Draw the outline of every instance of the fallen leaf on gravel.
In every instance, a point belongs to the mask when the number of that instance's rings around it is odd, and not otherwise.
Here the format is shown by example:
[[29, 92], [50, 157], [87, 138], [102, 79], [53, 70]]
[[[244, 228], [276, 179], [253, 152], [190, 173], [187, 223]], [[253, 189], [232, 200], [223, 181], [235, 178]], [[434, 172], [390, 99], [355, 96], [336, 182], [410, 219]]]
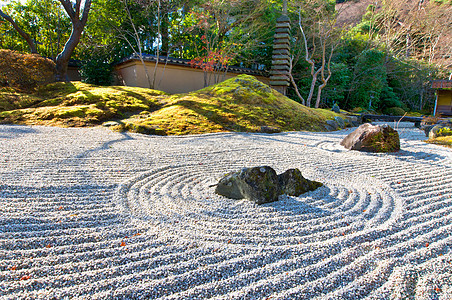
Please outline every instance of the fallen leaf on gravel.
[[120, 245], [121, 246], [126, 246], [126, 244], [123, 240]]
[[141, 235], [141, 233], [136, 233], [132, 236], [137, 236]]
[[429, 247], [429, 243], [426, 243], [425, 246], [428, 247]]
[[17, 266], [16, 265], [11, 267], [8, 269], [12, 271], [16, 270]]
[[58, 209], [61, 210], [64, 208], [61, 206], [59, 206]]
[[51, 248], [52, 246], [53, 245], [50, 244], [46, 245], [46, 248]]
[[441, 288], [437, 287], [435, 289], [436, 292], [442, 292]]
[[20, 281], [27, 280], [31, 278], [29, 275], [25, 275], [21, 277], [20, 280]]

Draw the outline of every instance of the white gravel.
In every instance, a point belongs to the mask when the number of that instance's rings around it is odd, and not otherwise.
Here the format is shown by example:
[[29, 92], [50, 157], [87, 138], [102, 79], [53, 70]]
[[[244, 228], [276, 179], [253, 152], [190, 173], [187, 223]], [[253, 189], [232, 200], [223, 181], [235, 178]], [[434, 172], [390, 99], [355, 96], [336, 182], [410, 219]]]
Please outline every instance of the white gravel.
[[[407, 122], [399, 126], [402, 150], [393, 154], [372, 154], [346, 150], [338, 144], [352, 129], [329, 133], [294, 132], [269, 135], [265, 134], [226, 133], [179, 137], [156, 137], [127, 133], [115, 133], [103, 128], [83, 129], [0, 125], [0, 299], [201, 299], [205, 298], [230, 299], [452, 299], [452, 149], [423, 143], [424, 134]], [[244, 200], [230, 200], [214, 194], [213, 184], [226, 172], [259, 165], [270, 165], [279, 173], [293, 167], [299, 168], [305, 177], [325, 183], [324, 187], [298, 197], [281, 197], [279, 202], [258, 206]]]

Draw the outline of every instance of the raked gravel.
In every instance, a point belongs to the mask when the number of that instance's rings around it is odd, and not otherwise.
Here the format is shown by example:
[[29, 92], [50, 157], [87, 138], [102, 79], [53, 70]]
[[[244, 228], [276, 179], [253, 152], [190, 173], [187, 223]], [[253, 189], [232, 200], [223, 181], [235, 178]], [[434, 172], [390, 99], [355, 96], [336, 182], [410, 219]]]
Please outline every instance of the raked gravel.
[[[424, 143], [425, 135], [409, 123], [401, 123], [398, 128], [401, 138], [401, 151], [391, 154], [372, 154], [346, 150], [338, 144], [352, 129], [326, 133], [295, 132], [276, 134], [223, 133], [178, 137], [159, 137], [128, 133], [116, 133], [103, 128], [66, 128], [0, 125], [0, 299], [238, 299], [452, 299], [452, 149]], [[324, 187], [297, 197], [282, 196], [278, 202], [257, 206], [245, 200], [230, 200], [214, 194], [214, 184], [227, 172], [260, 165], [272, 166], [279, 174], [289, 168], [299, 168], [305, 177], [325, 183]]]

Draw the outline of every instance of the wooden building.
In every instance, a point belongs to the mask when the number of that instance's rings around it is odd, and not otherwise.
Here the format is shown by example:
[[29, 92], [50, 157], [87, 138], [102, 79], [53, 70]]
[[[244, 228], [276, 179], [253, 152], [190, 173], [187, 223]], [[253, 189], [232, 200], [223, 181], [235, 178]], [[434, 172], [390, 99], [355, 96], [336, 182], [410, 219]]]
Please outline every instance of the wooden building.
[[[204, 88], [205, 82], [210, 85], [232, 78], [240, 74], [247, 74], [252, 75], [265, 84], [269, 84], [269, 79], [265, 72], [246, 68], [236, 67], [229, 67], [225, 70], [217, 72], [205, 72], [201, 69], [190, 64], [190, 60], [167, 57], [160, 57], [156, 68], [157, 56], [145, 54], [143, 59], [148, 75], [153, 82], [154, 69], [156, 76], [154, 83], [154, 88], [171, 94], [190, 92]], [[137, 55], [133, 55], [124, 59], [114, 67], [118, 79], [118, 83], [127, 86], [142, 87], [149, 88], [150, 84], [146, 76], [145, 68]]]
[[432, 82], [432, 88], [436, 90], [436, 100], [435, 104], [434, 115], [448, 116], [452, 116], [452, 80], [436, 80]]

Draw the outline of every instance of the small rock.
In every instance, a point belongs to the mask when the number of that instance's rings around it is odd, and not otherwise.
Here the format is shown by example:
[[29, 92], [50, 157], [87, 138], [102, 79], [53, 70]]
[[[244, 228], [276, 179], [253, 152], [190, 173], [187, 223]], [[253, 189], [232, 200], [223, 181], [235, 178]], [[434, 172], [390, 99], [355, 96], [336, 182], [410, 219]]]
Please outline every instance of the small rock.
[[102, 126], [107, 127], [109, 127], [121, 125], [122, 124], [116, 121], [108, 121], [103, 123], [102, 122]]
[[282, 130], [276, 127], [268, 126], [261, 126], [260, 131], [262, 133], [270, 133], [268, 134], [275, 133], [280, 133], [281, 131]]
[[335, 122], [339, 125], [337, 126], [342, 129], [346, 127], [346, 125], [344, 119], [340, 117], [336, 116], [337, 117], [334, 117]]
[[393, 129], [387, 125], [379, 126], [381, 125], [372, 125], [367, 123], [360, 126], [353, 132], [348, 135], [342, 140], [340, 144], [346, 148], [351, 150], [355, 150], [367, 152], [394, 152], [400, 150], [400, 140], [397, 131]]
[[333, 120], [326, 120], [327, 125], [331, 127], [333, 131], [338, 130], [339, 128], [337, 122]]
[[430, 132], [432, 128], [436, 126], [437, 125], [421, 125], [420, 130], [421, 128], [424, 132], [426, 137], [428, 137]]
[[340, 108], [339, 107], [335, 102], [331, 110], [336, 113], [340, 113]]

